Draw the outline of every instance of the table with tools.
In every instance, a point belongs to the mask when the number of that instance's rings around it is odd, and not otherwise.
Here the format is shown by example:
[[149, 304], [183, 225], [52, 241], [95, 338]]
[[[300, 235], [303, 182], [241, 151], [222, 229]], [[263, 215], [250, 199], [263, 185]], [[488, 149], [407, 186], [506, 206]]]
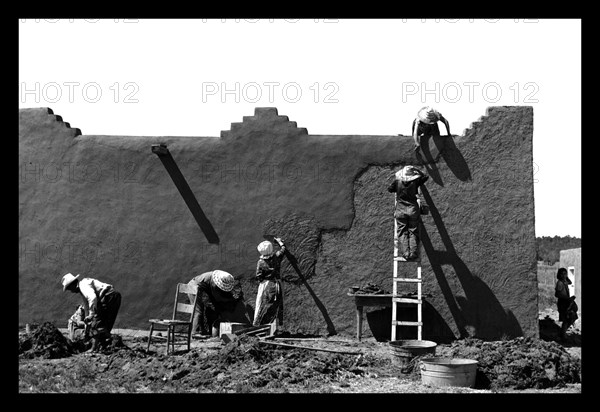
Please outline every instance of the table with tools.
[[[363, 308], [376, 306], [383, 307], [392, 307], [392, 294], [386, 293], [379, 293], [375, 294], [365, 293], [354, 293], [348, 292], [347, 296], [353, 297], [356, 305], [356, 315], [357, 325], [356, 338], [360, 341], [362, 336], [363, 314]], [[410, 304], [397, 303], [400, 307], [405, 306], [409, 306]]]
[[392, 307], [392, 294], [377, 294], [355, 293], [347, 293], [347, 296], [354, 297], [356, 308], [357, 330], [356, 336], [360, 342], [362, 334], [363, 314], [363, 308], [366, 306], [375, 306]]

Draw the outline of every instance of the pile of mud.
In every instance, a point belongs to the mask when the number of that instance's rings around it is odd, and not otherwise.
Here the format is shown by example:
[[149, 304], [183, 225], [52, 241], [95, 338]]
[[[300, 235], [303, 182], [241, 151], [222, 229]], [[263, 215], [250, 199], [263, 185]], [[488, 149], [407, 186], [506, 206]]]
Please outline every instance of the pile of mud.
[[70, 341], [50, 322], [45, 322], [37, 327], [29, 334], [19, 334], [19, 356], [25, 358], [30, 358], [40, 357], [50, 359], [63, 358], [73, 355], [75, 351]]
[[[218, 378], [221, 388], [246, 386], [249, 390], [268, 386], [277, 387], [313, 380], [325, 381], [336, 377], [339, 372], [346, 371], [361, 373], [358, 367], [360, 362], [356, 357], [352, 356], [293, 349], [275, 349], [261, 345], [256, 338], [249, 338], [234, 341], [227, 344], [218, 353], [202, 362], [200, 368]], [[195, 384], [204, 384], [209, 383], [201, 376], [196, 376], [192, 373], [189, 377], [189, 382]]]
[[581, 364], [579, 359], [570, 355], [560, 344], [539, 339], [519, 337], [512, 340], [498, 341], [485, 341], [473, 338], [458, 340], [436, 352], [436, 356], [471, 359], [479, 361], [476, 380], [476, 388], [497, 390], [498, 389], [544, 389], [554, 387], [559, 387], [572, 383], [581, 383]]
[[[60, 330], [52, 322], [45, 322], [38, 326], [30, 333], [25, 333], [19, 334], [19, 357], [30, 359], [39, 357], [49, 359], [65, 358], [88, 350], [91, 346], [90, 341], [78, 340], [72, 341], [64, 336]], [[126, 348], [120, 336], [112, 334], [110, 338], [101, 349], [104, 352], [110, 352]]]
[[364, 375], [376, 360], [362, 355], [350, 355], [290, 348], [281, 348], [260, 344], [258, 338], [249, 336], [242, 336], [220, 348], [211, 350], [193, 350], [180, 356], [171, 356], [164, 354], [150, 354], [140, 349], [114, 352], [109, 360], [97, 358], [102, 372], [103, 377], [118, 385], [125, 387], [132, 385], [139, 386], [150, 392], [255, 392], [264, 390], [270, 392], [286, 392], [290, 385], [310, 386], [337, 381], [345, 376]]

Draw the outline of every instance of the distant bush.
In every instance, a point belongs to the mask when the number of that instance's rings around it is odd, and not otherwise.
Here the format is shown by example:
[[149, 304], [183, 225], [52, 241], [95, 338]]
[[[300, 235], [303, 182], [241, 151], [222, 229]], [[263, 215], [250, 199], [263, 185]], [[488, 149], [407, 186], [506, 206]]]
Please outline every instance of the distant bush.
[[560, 251], [563, 250], [577, 248], [581, 247], [581, 238], [568, 236], [564, 237], [556, 236], [553, 237], [545, 236], [536, 238], [537, 250], [537, 260], [542, 261], [547, 264], [552, 265], [560, 260]]

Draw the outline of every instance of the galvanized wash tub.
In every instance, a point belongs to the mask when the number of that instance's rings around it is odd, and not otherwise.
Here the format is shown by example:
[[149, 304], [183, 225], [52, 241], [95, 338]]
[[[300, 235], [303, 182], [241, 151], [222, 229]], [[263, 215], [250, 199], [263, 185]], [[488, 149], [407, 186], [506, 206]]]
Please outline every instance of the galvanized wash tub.
[[450, 358], [433, 357], [431, 358], [424, 358], [420, 360], [421, 377], [422, 383], [438, 387], [443, 386], [468, 387], [473, 388], [475, 385], [478, 361], [472, 359]]
[[408, 364], [414, 357], [429, 354], [434, 355], [437, 344], [436, 342], [425, 340], [397, 340], [388, 342], [395, 360], [402, 366], [407, 366]]

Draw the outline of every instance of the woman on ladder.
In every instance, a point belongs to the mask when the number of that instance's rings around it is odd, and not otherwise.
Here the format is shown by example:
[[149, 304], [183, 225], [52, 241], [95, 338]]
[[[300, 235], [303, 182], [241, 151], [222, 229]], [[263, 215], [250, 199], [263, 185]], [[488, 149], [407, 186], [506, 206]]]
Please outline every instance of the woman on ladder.
[[418, 259], [419, 234], [418, 229], [420, 216], [422, 212], [421, 208], [425, 209], [426, 207], [419, 188], [428, 180], [429, 176], [414, 166], [410, 165], [406, 165], [395, 174], [395, 178], [388, 188], [388, 191], [396, 194], [396, 203], [394, 213], [397, 225], [398, 239], [402, 249], [402, 255], [398, 257], [402, 261], [409, 261]]

